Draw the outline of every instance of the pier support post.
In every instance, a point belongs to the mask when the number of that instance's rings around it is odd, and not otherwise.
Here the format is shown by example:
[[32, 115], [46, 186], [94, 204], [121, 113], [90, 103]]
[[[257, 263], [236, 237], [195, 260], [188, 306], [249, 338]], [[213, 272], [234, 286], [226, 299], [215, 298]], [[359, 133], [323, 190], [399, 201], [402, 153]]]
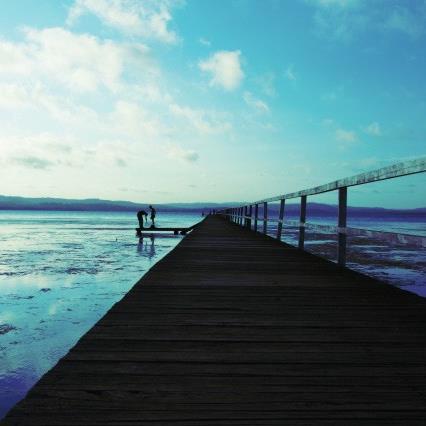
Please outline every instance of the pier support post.
[[268, 206], [267, 202], [264, 202], [263, 205], [263, 232], [266, 236], [267, 233], [267, 229], [268, 215]]
[[347, 238], [346, 234], [347, 218], [347, 187], [339, 187], [338, 221], [338, 266], [344, 267], [346, 263], [346, 252]]
[[277, 232], [277, 239], [280, 240], [281, 240], [283, 224], [284, 217], [285, 203], [285, 199], [282, 199], [280, 203], [279, 217], [278, 221]]
[[254, 227], [254, 231], [257, 232], [258, 224], [258, 204], [255, 204], [255, 210]]
[[300, 214], [299, 237], [299, 242], [298, 247], [303, 250], [304, 248], [305, 234], [306, 212], [307, 196], [303, 195], [302, 197], [301, 195]]

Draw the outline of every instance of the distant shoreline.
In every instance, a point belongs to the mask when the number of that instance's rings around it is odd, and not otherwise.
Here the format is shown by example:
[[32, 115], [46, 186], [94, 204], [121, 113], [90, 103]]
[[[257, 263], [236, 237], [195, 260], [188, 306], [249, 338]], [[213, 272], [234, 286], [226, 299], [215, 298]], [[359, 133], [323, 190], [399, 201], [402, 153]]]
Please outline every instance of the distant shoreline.
[[[417, 222], [426, 222], [426, 214], [424, 211], [418, 212], [411, 210], [406, 211], [385, 209], [353, 208], [348, 207], [348, 216], [357, 219], [367, 219], [382, 220], [386, 221], [391, 220]], [[105, 209], [71, 208], [4, 208], [0, 207], [0, 212], [44, 212], [97, 213], [135, 213], [136, 209]], [[199, 215], [209, 213], [210, 209], [192, 208], [157, 208], [158, 213], [166, 213], [195, 214]], [[332, 218], [337, 217], [337, 209], [333, 209], [332, 205], [329, 210], [320, 209], [316, 208], [308, 209], [307, 217]], [[286, 215], [287, 218], [297, 219], [299, 212], [299, 207], [293, 204], [293, 208], [287, 208]], [[271, 209], [268, 217], [273, 218], [279, 213]]]

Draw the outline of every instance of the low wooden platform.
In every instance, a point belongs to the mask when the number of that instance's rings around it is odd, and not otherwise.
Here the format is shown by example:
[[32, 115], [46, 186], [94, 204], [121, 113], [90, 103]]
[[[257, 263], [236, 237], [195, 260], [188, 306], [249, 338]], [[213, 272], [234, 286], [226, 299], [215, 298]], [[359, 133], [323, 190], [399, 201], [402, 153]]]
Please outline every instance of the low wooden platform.
[[140, 237], [141, 235], [145, 233], [152, 234], [150, 233], [165, 232], [172, 232], [176, 235], [178, 234], [185, 235], [189, 232], [193, 230], [198, 224], [196, 224], [190, 227], [161, 227], [135, 228], [136, 232], [136, 236]]
[[167, 256], [156, 264], [77, 344], [30, 392], [6, 417], [4, 425], [177, 425], [181, 426], [262, 425], [312, 426], [319, 425], [424, 426], [426, 417], [426, 300], [347, 270], [341, 270], [332, 264], [266, 237], [240, 228], [216, 217], [209, 217]]

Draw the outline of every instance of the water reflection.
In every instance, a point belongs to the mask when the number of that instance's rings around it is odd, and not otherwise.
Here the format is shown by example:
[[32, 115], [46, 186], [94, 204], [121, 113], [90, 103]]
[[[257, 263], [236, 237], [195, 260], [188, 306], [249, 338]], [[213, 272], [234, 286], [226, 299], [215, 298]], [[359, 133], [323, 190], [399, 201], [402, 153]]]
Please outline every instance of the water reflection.
[[139, 238], [139, 241], [137, 246], [137, 250], [139, 254], [150, 259], [151, 259], [155, 256], [156, 252], [155, 247], [155, 237], [154, 235], [151, 235], [147, 236], [143, 236]]

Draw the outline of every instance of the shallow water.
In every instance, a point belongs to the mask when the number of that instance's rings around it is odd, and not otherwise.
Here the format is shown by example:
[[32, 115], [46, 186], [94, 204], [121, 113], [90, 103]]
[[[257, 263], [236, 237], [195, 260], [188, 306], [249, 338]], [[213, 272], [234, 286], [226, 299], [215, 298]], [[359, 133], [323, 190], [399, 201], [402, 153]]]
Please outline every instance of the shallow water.
[[[378, 239], [371, 239], [367, 237], [347, 237], [347, 267], [374, 277], [405, 290], [415, 293], [426, 298], [426, 250], [402, 245], [391, 245]], [[418, 217], [407, 221], [401, 221], [392, 219], [386, 220], [352, 218], [348, 223], [349, 227], [389, 232], [426, 236], [426, 221], [424, 217]], [[305, 246], [306, 250], [329, 260], [336, 261], [337, 255], [337, 236], [326, 231], [320, 231], [307, 228], [305, 236]], [[298, 241], [298, 227], [285, 225], [283, 229], [283, 241], [297, 247]], [[336, 225], [336, 219], [326, 217], [312, 218], [311, 222], [320, 225]], [[269, 224], [268, 229], [268, 235], [276, 236], [276, 224]], [[289, 217], [290, 220], [296, 220], [296, 217]]]
[[[169, 234], [152, 238], [146, 237], [141, 243], [135, 236], [136, 216], [130, 213], [38, 212], [4, 212], [0, 213], [0, 419], [7, 410], [23, 397], [29, 388], [68, 351], [83, 334], [116, 302], [121, 298], [150, 267], [175, 247], [182, 237]], [[157, 226], [177, 225], [188, 227], [202, 218], [197, 214], [161, 214]]]
[[[151, 266], [175, 247], [182, 237], [169, 234], [152, 238], [144, 238], [140, 244], [135, 236], [136, 217], [133, 213], [0, 211], [0, 418], [18, 401], [23, 397], [29, 388], [67, 352], [75, 343], [114, 303], [118, 301]], [[426, 296], [425, 270], [426, 262], [425, 252], [404, 247], [390, 247], [378, 241], [355, 238], [349, 241], [348, 254], [348, 265], [398, 286]], [[426, 223], [421, 221], [407, 223], [395, 221], [380, 222], [360, 220], [349, 226], [426, 235]], [[306, 246], [308, 250], [334, 260], [336, 253], [336, 235], [306, 230]], [[158, 226], [188, 226], [201, 220], [200, 214], [160, 213]], [[285, 226], [283, 241], [297, 245], [297, 227]], [[334, 224], [330, 218], [319, 218], [315, 223]], [[268, 227], [268, 234], [275, 235], [275, 224]]]

